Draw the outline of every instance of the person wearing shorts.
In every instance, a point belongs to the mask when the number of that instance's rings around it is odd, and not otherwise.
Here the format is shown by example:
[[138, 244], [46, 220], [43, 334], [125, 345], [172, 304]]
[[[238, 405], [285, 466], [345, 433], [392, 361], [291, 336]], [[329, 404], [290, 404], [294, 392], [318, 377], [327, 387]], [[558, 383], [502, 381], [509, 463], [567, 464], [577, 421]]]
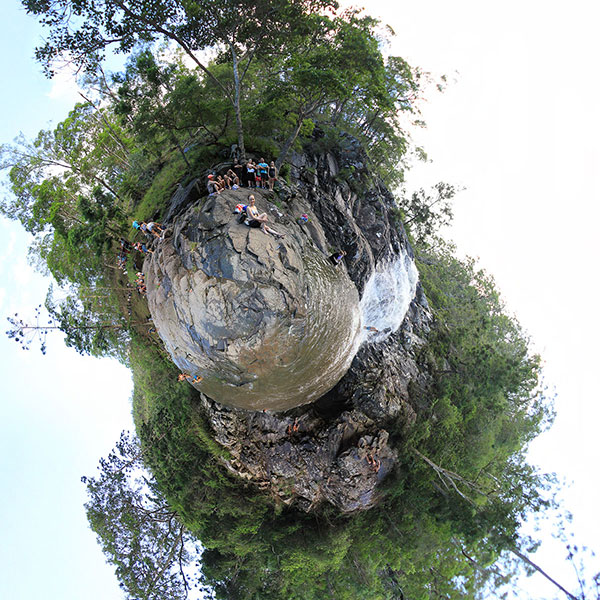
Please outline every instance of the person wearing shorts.
[[256, 166], [250, 158], [246, 166], [248, 183], [248, 187], [256, 187]]
[[258, 172], [261, 182], [260, 187], [266, 188], [268, 184], [268, 165], [262, 157], [257, 166]]
[[273, 190], [274, 184], [277, 178], [277, 169], [275, 166], [274, 160], [273, 162], [272, 160], [268, 168], [268, 186], [269, 190]]
[[259, 213], [259, 212], [255, 204], [255, 197], [251, 194], [248, 199], [248, 204], [246, 208], [246, 213], [248, 218], [247, 223], [249, 227], [256, 228], [261, 228], [264, 232], [275, 236], [281, 238], [285, 237], [285, 235], [277, 232], [271, 228], [266, 223], [269, 216], [265, 213]]

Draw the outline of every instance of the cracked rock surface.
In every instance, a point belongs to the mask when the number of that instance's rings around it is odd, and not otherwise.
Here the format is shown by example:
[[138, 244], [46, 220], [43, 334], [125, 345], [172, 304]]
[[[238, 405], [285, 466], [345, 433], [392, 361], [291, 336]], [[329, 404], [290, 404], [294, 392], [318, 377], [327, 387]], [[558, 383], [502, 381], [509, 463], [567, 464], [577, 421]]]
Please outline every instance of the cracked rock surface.
[[189, 208], [157, 246], [144, 268], [148, 294], [148, 305], [158, 332], [173, 360], [183, 372], [204, 378], [195, 387], [214, 400], [227, 405], [250, 409], [284, 410], [314, 401], [332, 388], [346, 372], [355, 353], [359, 330], [358, 291], [343, 267], [333, 265], [317, 244], [323, 245], [324, 234], [317, 222], [310, 223], [313, 231], [303, 230], [296, 221], [283, 213], [259, 190], [253, 190], [260, 212], [267, 212], [271, 226], [285, 235], [283, 239], [240, 223], [234, 209], [237, 203], [247, 204], [249, 190], [231, 190], [209, 198]]

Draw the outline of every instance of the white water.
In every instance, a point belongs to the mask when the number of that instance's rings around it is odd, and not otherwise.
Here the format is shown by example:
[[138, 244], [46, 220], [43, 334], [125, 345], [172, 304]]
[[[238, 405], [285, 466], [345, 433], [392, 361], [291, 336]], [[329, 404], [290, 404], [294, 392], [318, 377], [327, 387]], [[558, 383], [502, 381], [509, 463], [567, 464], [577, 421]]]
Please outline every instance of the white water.
[[[402, 323], [411, 302], [415, 296], [418, 279], [418, 272], [414, 262], [405, 252], [401, 251], [400, 255], [379, 265], [366, 283], [360, 303], [362, 326], [361, 342], [375, 343], [383, 341], [398, 329]], [[371, 331], [366, 328], [372, 327], [377, 331]]]

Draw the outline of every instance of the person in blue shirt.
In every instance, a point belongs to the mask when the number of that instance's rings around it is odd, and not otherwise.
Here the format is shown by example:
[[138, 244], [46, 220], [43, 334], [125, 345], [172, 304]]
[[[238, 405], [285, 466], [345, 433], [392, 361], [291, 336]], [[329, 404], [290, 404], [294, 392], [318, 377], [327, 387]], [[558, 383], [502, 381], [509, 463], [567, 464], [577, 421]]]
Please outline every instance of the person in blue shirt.
[[264, 158], [261, 158], [257, 166], [260, 179], [261, 183], [260, 182], [260, 187], [264, 188], [268, 187], [268, 164], [266, 163]]

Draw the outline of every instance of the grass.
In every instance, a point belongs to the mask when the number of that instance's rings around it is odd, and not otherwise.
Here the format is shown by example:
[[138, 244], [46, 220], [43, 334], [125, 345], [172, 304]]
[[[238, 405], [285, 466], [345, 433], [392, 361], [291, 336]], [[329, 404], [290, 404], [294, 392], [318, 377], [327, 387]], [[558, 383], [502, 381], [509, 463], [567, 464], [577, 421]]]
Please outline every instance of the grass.
[[178, 153], [173, 153], [167, 162], [154, 178], [150, 187], [134, 210], [131, 218], [137, 220], [147, 220], [153, 218], [160, 219], [169, 205], [171, 198], [180, 185], [185, 185], [194, 178], [204, 174], [208, 165], [219, 159], [217, 147], [207, 146], [197, 146], [190, 149], [186, 155], [189, 167], [184, 161], [182, 156]]
[[134, 211], [132, 217], [134, 220], [143, 221], [152, 217], [162, 214], [170, 199], [187, 173], [188, 168], [181, 156], [175, 156], [172, 161], [165, 165], [153, 180], [152, 184]]

